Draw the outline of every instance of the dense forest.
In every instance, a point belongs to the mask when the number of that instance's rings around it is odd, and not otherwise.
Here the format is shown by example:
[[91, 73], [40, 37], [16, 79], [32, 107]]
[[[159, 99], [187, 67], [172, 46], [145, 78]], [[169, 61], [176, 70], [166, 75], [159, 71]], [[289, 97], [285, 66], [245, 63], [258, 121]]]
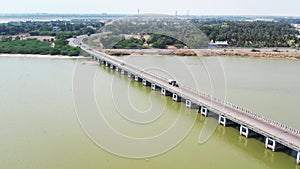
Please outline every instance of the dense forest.
[[61, 38], [66, 39], [75, 36], [86, 34], [92, 34], [96, 32], [96, 30], [100, 29], [104, 24], [97, 21], [60, 21], [38, 22], [33, 22], [30, 21], [26, 22], [13, 22], [0, 24], [0, 36], [9, 36], [14, 35], [25, 34], [29, 33], [32, 36], [54, 36], [57, 38]]
[[296, 35], [300, 34], [296, 29], [289, 24], [285, 22], [254, 21], [252, 22], [244, 21], [228, 21], [223, 23], [199, 24], [198, 26], [209, 38], [210, 40], [217, 41], [223, 41], [227, 40], [230, 46], [237, 47], [299, 47], [299, 39]]

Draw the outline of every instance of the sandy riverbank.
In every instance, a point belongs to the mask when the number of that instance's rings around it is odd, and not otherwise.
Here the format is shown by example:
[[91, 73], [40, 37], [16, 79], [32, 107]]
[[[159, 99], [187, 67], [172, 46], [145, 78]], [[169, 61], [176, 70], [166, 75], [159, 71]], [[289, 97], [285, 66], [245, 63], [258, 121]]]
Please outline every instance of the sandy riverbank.
[[263, 48], [257, 49], [254, 52], [252, 48], [227, 48], [225, 49], [171, 49], [117, 49], [101, 50], [104, 52], [110, 55], [120, 56], [127, 55], [133, 55], [131, 54], [140, 55], [168, 55], [189, 56], [232, 56], [249, 57], [270, 58], [300, 60], [300, 50], [289, 48]]
[[0, 57], [16, 57], [31, 58], [46, 58], [61, 59], [81, 59], [86, 58], [88, 57], [80, 56], [71, 56], [55, 55], [45, 55], [29, 54], [0, 54]]

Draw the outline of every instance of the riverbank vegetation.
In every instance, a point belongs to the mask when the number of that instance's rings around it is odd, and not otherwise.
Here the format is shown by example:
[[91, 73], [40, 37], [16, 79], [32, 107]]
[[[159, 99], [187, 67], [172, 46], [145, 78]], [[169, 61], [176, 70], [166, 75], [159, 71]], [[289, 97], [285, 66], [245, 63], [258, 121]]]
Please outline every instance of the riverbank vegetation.
[[[76, 36], [85, 34], [89, 35], [94, 33], [104, 25], [104, 24], [97, 21], [75, 20], [73, 21], [60, 21], [38, 22], [13, 22], [0, 24], [0, 53], [17, 54], [25, 54], [58, 55], [62, 55], [77, 56], [81, 53], [81, 49], [79, 48], [69, 46], [67, 39]], [[30, 37], [38, 37], [41, 36], [48, 36], [54, 38], [48, 39], [40, 40]]]
[[[194, 28], [198, 28], [199, 32], [203, 32], [209, 40], [214, 42], [219, 41], [227, 41], [230, 48], [231, 47], [262, 48], [263, 47], [286, 47], [299, 48], [300, 46], [299, 31], [289, 22], [284, 20], [264, 21], [257, 21], [253, 20], [249, 21], [245, 21], [235, 20], [236, 21], [211, 19], [209, 20], [189, 21], [194, 24]], [[169, 47], [174, 48], [193, 48], [193, 45], [187, 45], [175, 39], [181, 34], [190, 39], [184, 39], [184, 42], [189, 42], [189, 44], [194, 44], [194, 42], [206, 42], [205, 40], [199, 40], [199, 38], [195, 38], [196, 34], [187, 34], [185, 29], [181, 28], [172, 32], [162, 32], [162, 34], [156, 33], [144, 33], [147, 32], [159, 32], [159, 29], [174, 30], [182, 26], [179, 24], [176, 25], [177, 20], [174, 20], [175, 24], [171, 24], [167, 21], [162, 24], [155, 24], [148, 22], [143, 22], [139, 25], [133, 24], [135, 22], [124, 22], [113, 25], [109, 25], [112, 31], [120, 34], [139, 35], [141, 37], [131, 37], [129, 41], [127, 38], [122, 37], [120, 42], [112, 48], [122, 49], [126, 49], [130, 48], [134, 49], [139, 48], [153, 48], [164, 49]], [[151, 37], [147, 39], [144, 38], [145, 35]], [[205, 47], [209, 46], [207, 42]], [[205, 45], [201, 45], [202, 48]]]
[[31, 39], [23, 40], [16, 39], [16, 40], [7, 41], [3, 42], [0, 42], [0, 53], [13, 54], [31, 54], [52, 55], [60, 55], [77, 56], [81, 53], [81, 49], [77, 47], [73, 47], [69, 46], [67, 41], [62, 39], [58, 39], [52, 42], [48, 41], [40, 41], [35, 39]]
[[36, 21], [32, 22], [31, 21], [21, 22], [14, 22], [4, 23], [0, 24], [0, 36], [10, 36], [17, 35], [28, 34], [31, 36], [55, 36], [56, 38], [65, 39], [76, 36], [86, 34], [92, 34], [94, 33], [104, 25], [104, 23], [99, 22], [95, 20], [88, 21], [84, 20], [75, 20], [71, 21], [56, 21], [40, 22]]
[[223, 21], [222, 23], [218, 22], [217, 23], [213, 22], [207, 22], [204, 24], [199, 23], [198, 26], [209, 38], [210, 40], [217, 41], [227, 41], [231, 47], [252, 47], [256, 48], [261, 47], [299, 47], [300, 40], [297, 36], [299, 33], [291, 24], [284, 22], [257, 21]]
[[183, 48], [185, 45], [183, 43], [176, 39], [165, 35], [157, 34], [149, 34], [151, 35], [142, 36], [144, 35], [129, 38], [127, 39], [123, 37], [119, 42], [112, 47], [114, 49], [146, 49], [155, 48], [162, 49], [166, 49], [169, 47], [167, 46], [172, 46], [175, 48]]

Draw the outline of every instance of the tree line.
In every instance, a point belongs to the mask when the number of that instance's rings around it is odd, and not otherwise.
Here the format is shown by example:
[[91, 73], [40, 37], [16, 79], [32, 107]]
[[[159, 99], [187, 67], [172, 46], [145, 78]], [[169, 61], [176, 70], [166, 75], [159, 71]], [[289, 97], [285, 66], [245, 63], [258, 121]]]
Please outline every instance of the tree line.
[[26, 22], [14, 22], [4, 23], [0, 24], [0, 36], [9, 36], [23, 34], [29, 34], [32, 36], [54, 36], [57, 38], [61, 38], [66, 39], [75, 36], [86, 34], [92, 34], [96, 32], [96, 30], [100, 29], [104, 24], [97, 21], [84, 21], [80, 22], [70, 21], [58, 21], [40, 22], [36, 21], [32, 22], [33, 21], [28, 21]]
[[[96, 32], [96, 30], [101, 28], [104, 24], [97, 21], [75, 21], [77, 22], [69, 21], [60, 21], [38, 22], [33, 22], [29, 21], [27, 22], [13, 22], [0, 24], [0, 53], [23, 54], [37, 54], [48, 55], [46, 54], [55, 55], [61, 55], [78, 56], [81, 52], [81, 48], [72, 47], [68, 45], [68, 41], [66, 39], [80, 35], [85, 34], [92, 34]], [[21, 35], [23, 34], [28, 34], [32, 36], [55, 36], [56, 40], [46, 41], [48, 40], [41, 41], [34, 39], [21, 40], [20, 36], [11, 37], [14, 35]]]
[[36, 39], [18, 40], [17, 38], [16, 40], [6, 41], [1, 42], [0, 45], [0, 53], [15, 54], [28, 54], [55, 55], [59, 55], [78, 56], [82, 50], [78, 47], [73, 47], [69, 46], [67, 41], [62, 39], [59, 39], [53, 42], [45, 41], [40, 41]]
[[204, 24], [199, 23], [198, 26], [208, 37], [210, 40], [217, 41], [223, 41], [227, 40], [230, 46], [235, 47], [299, 47], [299, 38], [296, 36], [300, 33], [287, 22], [253, 21], [252, 22], [246, 21], [223, 21], [221, 24], [219, 20], [218, 23]]
[[[228, 41], [230, 47], [249, 47], [253, 48], [268, 47], [289, 47], [300, 48], [300, 39], [296, 36], [300, 34], [289, 22], [285, 21], [232, 21], [224, 20], [212, 19], [210, 20], [206, 20], [195, 23], [198, 28], [206, 35], [209, 40], [216, 41]], [[151, 34], [149, 39], [146, 42], [150, 47], [155, 48], [159, 48], [163, 49], [170, 45], [180, 48], [186, 46], [181, 41], [177, 40], [172, 37], [160, 34]], [[143, 44], [145, 40], [123, 39], [123, 40], [112, 48], [146, 48]], [[185, 42], [189, 42], [190, 39], [185, 39]], [[126, 33], [136, 33], [131, 31]], [[126, 23], [128, 28], [130, 24]], [[193, 35], [188, 38], [193, 38], [194, 34]], [[130, 30], [129, 28], [124, 30]], [[137, 29], [141, 27], [135, 28]]]
[[135, 38], [133, 37], [126, 39], [123, 37], [122, 38], [118, 43], [113, 46], [113, 49], [145, 49], [154, 48], [165, 49], [169, 46], [167, 45], [171, 45], [178, 48], [183, 48], [185, 45], [183, 43], [176, 39], [165, 35], [157, 34], [150, 34], [150, 36], [148, 40], [146, 40], [141, 34], [141, 38]]

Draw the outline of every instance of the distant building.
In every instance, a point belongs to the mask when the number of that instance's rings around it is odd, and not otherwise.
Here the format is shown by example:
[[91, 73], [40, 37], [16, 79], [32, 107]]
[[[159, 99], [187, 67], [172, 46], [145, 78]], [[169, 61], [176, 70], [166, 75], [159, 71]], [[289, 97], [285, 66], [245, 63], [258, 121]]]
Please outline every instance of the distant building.
[[93, 26], [87, 26], [87, 28], [95, 30], [98, 29]]
[[56, 32], [60, 30], [58, 26], [54, 26], [52, 29], [53, 32]]
[[228, 46], [228, 41], [219, 41], [213, 42], [213, 40], [208, 44], [208, 48], [214, 49], [215, 48], [227, 48]]

